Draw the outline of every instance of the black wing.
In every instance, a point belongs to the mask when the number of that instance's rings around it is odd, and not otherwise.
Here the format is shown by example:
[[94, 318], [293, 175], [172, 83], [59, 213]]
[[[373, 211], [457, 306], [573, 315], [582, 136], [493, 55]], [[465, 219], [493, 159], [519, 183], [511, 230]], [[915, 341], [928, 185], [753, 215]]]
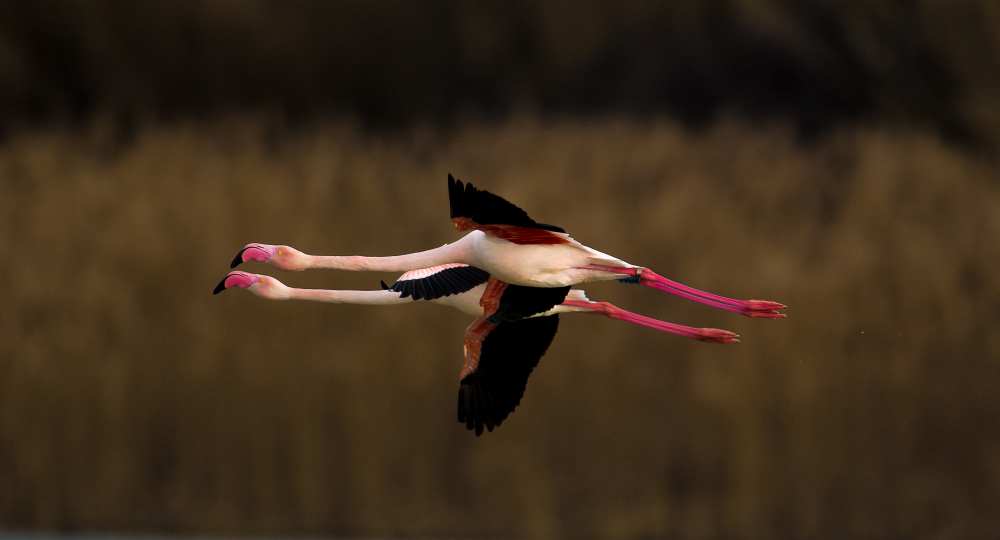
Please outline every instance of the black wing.
[[563, 233], [565, 229], [552, 225], [539, 223], [530, 218], [525, 211], [501, 197], [484, 190], [479, 190], [470, 183], [464, 183], [449, 174], [448, 179], [449, 200], [452, 219], [459, 218], [468, 218], [481, 225], [510, 225], [529, 228], [534, 228]]
[[458, 396], [458, 422], [463, 423], [478, 436], [482, 434], [484, 427], [489, 431], [500, 425], [518, 406], [524, 393], [529, 376], [550, 345], [558, 329], [558, 315], [546, 316], [501, 323], [486, 336], [483, 342], [477, 369], [461, 380]]
[[498, 308], [494, 314], [490, 316], [490, 322], [496, 323], [520, 320], [544, 312], [562, 303], [570, 290], [570, 286], [547, 288], [531, 287], [508, 284], [502, 294]]
[[[404, 298], [412, 296], [414, 300], [430, 300], [442, 297], [465, 292], [489, 280], [489, 273], [475, 267], [460, 265], [447, 265], [439, 268], [424, 269], [403, 274], [400, 279], [390, 286], [381, 281], [382, 288], [401, 293], [400, 297]], [[429, 271], [433, 273], [425, 275]]]

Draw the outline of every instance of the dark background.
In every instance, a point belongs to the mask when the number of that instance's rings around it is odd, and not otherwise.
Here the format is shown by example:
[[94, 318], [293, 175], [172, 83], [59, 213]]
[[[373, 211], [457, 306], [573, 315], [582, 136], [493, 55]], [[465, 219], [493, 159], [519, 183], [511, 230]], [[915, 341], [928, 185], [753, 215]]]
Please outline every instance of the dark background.
[[521, 105], [548, 116], [625, 113], [634, 118], [660, 113], [690, 126], [704, 127], [725, 113], [752, 119], [780, 119], [815, 137], [836, 126], [881, 121], [924, 129], [961, 142], [981, 142], [997, 132], [998, 121], [995, 100], [999, 77], [996, 5], [981, 1], [937, 2], [888, 1], [862, 2], [709, 1], [705, 2], [299, 2], [266, 1], [135, 2], [70, 1], [6, 2], [0, 27], [0, 74], [4, 124], [55, 119], [83, 122], [99, 111], [124, 121], [184, 118], [227, 111], [268, 110], [302, 122], [346, 115], [376, 126], [453, 122], [468, 115], [500, 120]]
[[[251, 535], [635, 537], [987, 537], [1000, 527], [994, 504], [1000, 494], [999, 402], [1000, 232], [1000, 8], [995, 2], [292, 2], [207, 0], [199, 2], [4, 2], [0, 7], [0, 240], [6, 253], [0, 283], [0, 530]], [[658, 318], [739, 331], [744, 342], [731, 348], [695, 343], [599, 318], [566, 316], [519, 409], [499, 430], [476, 440], [452, 419], [465, 316], [431, 304], [386, 308], [265, 302], [238, 291], [209, 296], [236, 249], [248, 241], [289, 244], [312, 253], [380, 255], [420, 250], [455, 239], [447, 219], [445, 176], [450, 172], [509, 198], [540, 220], [565, 226], [582, 242], [693, 285], [740, 297], [775, 298], [792, 306], [785, 321], [747, 320], [638, 288], [595, 283], [588, 294]], [[292, 273], [256, 266], [294, 286], [371, 289], [394, 276], [322, 272]]]

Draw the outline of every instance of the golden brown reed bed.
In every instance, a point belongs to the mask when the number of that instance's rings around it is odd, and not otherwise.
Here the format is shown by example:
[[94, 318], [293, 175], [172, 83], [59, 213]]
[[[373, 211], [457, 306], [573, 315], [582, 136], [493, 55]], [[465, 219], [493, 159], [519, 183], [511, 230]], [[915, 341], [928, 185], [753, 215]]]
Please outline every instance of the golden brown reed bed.
[[[12, 136], [0, 149], [0, 241], [5, 253], [0, 291], [0, 525], [16, 528], [149, 530], [244, 533], [472, 534], [748, 536], [905, 533], [910, 536], [971, 536], [1000, 527], [993, 506], [1000, 491], [1000, 436], [996, 430], [1000, 303], [1000, 185], [995, 167], [918, 133], [847, 131], [803, 147], [781, 128], [724, 123], [696, 135], [666, 123], [542, 121], [523, 116], [500, 125], [468, 125], [382, 137], [363, 135], [347, 122], [296, 133], [254, 117], [140, 130], [134, 141], [122, 144], [100, 126], [85, 133], [35, 132]], [[390, 254], [449, 242], [444, 178], [449, 171], [511, 198], [539, 219], [565, 226], [582, 241], [696, 286], [740, 296], [778, 299], [790, 305], [788, 321], [750, 321], [636, 287], [608, 284], [589, 286], [590, 294], [663, 319], [739, 330], [744, 342], [733, 348], [696, 343], [602, 319], [570, 316], [533, 378], [520, 408], [499, 431], [477, 440], [454, 422], [454, 403], [465, 317], [434, 305], [382, 308], [265, 302], [238, 291], [213, 298], [209, 292], [243, 242], [288, 243], [315, 253]], [[321, 272], [294, 274], [264, 269], [293, 285], [369, 289], [388, 276]]]

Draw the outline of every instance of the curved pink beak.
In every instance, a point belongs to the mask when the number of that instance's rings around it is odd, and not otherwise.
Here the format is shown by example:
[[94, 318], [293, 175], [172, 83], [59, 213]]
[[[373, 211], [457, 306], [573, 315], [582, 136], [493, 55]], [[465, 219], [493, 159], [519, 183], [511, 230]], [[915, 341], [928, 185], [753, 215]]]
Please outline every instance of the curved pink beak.
[[213, 295], [218, 294], [226, 289], [234, 287], [243, 288], [247, 288], [254, 284], [258, 280], [258, 276], [254, 274], [238, 271], [234, 271], [227, 274], [218, 284], [213, 290]]
[[263, 244], [248, 244], [236, 254], [231, 263], [231, 268], [235, 268], [242, 263], [247, 261], [266, 262], [275, 255], [275, 247]]

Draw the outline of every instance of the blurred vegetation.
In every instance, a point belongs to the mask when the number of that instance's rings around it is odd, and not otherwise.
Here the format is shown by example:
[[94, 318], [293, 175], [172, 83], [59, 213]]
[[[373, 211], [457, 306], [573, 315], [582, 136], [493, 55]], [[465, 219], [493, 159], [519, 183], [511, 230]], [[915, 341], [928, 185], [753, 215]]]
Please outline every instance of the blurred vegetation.
[[[803, 148], [792, 129], [726, 120], [694, 135], [669, 120], [639, 124], [622, 118], [550, 121], [528, 114], [497, 124], [466, 123], [458, 128], [416, 128], [392, 136], [365, 134], [347, 121], [288, 131], [279, 119], [246, 116], [139, 129], [130, 144], [119, 144], [109, 121], [80, 132], [22, 131], [0, 147], [0, 242], [8, 256], [0, 274], [0, 525], [16, 529], [338, 534], [749, 537], [905, 536], [910, 538], [983, 537], [1000, 528], [995, 506], [1000, 487], [997, 381], [1000, 376], [1000, 276], [1000, 186], [995, 165], [957, 150], [934, 135], [877, 129], [843, 129]], [[510, 197], [537, 217], [569, 228], [579, 240], [697, 286], [743, 297], [776, 298], [792, 306], [786, 321], [748, 320], [635, 287], [604, 283], [587, 287], [592, 295], [665, 320], [739, 330], [745, 341], [731, 348], [697, 343], [602, 319], [566, 316], [558, 339], [533, 376], [521, 407], [500, 430], [476, 440], [454, 421], [454, 405], [465, 316], [434, 304], [386, 308], [267, 302], [238, 291], [209, 295], [237, 247], [248, 241], [287, 243], [318, 254], [391, 254], [449, 242], [444, 176], [449, 171]], [[374, 288], [383, 276], [328, 272], [285, 273], [264, 268], [292, 285], [334, 288]]]
[[34, 2], [6, 2], [0, 24], [0, 128], [38, 121], [84, 121], [97, 111], [130, 128], [141, 118], [175, 118], [251, 108], [284, 115], [297, 123], [328, 115], [356, 117], [370, 127], [477, 116], [497, 117], [526, 105], [550, 114], [667, 113], [690, 126], [705, 126], [718, 117], [736, 113], [753, 119], [784, 117], [803, 135], [820, 135], [831, 127], [869, 121], [929, 129], [955, 142], [988, 148], [1000, 138], [1000, 108], [995, 97], [1000, 84], [1000, 4], [992, 1], [880, 0], [853, 2], [766, 0], [724, 0], [660, 2], [575, 1], [395, 1], [283, 2], [271, 0], [212, 0], [181, 2], [105, 0], [42, 0]]
[[[0, 281], [0, 529], [203, 533], [582, 537], [985, 537], [1000, 529], [1000, 440], [995, 382], [1000, 380], [1000, 171], [1000, 6], [997, 2], [720, 0], [667, 2], [357, 2], [45, 0], [5, 3], [0, 10], [0, 244], [7, 255]], [[692, 285], [734, 296], [777, 299], [791, 305], [788, 321], [747, 320], [636, 287], [594, 284], [589, 294], [665, 320], [739, 330], [744, 342], [732, 348], [693, 343], [607, 320], [567, 316], [552, 348], [534, 373], [521, 407], [500, 430], [476, 440], [453, 420], [465, 316], [436, 305], [383, 308], [266, 302], [239, 291], [209, 295], [236, 249], [248, 241], [284, 243], [322, 254], [393, 254], [450, 242], [444, 179], [448, 171], [504, 195], [541, 220], [564, 226], [583, 242]], [[258, 267], [296, 286], [370, 289], [391, 275], [314, 272], [291, 274]]]

